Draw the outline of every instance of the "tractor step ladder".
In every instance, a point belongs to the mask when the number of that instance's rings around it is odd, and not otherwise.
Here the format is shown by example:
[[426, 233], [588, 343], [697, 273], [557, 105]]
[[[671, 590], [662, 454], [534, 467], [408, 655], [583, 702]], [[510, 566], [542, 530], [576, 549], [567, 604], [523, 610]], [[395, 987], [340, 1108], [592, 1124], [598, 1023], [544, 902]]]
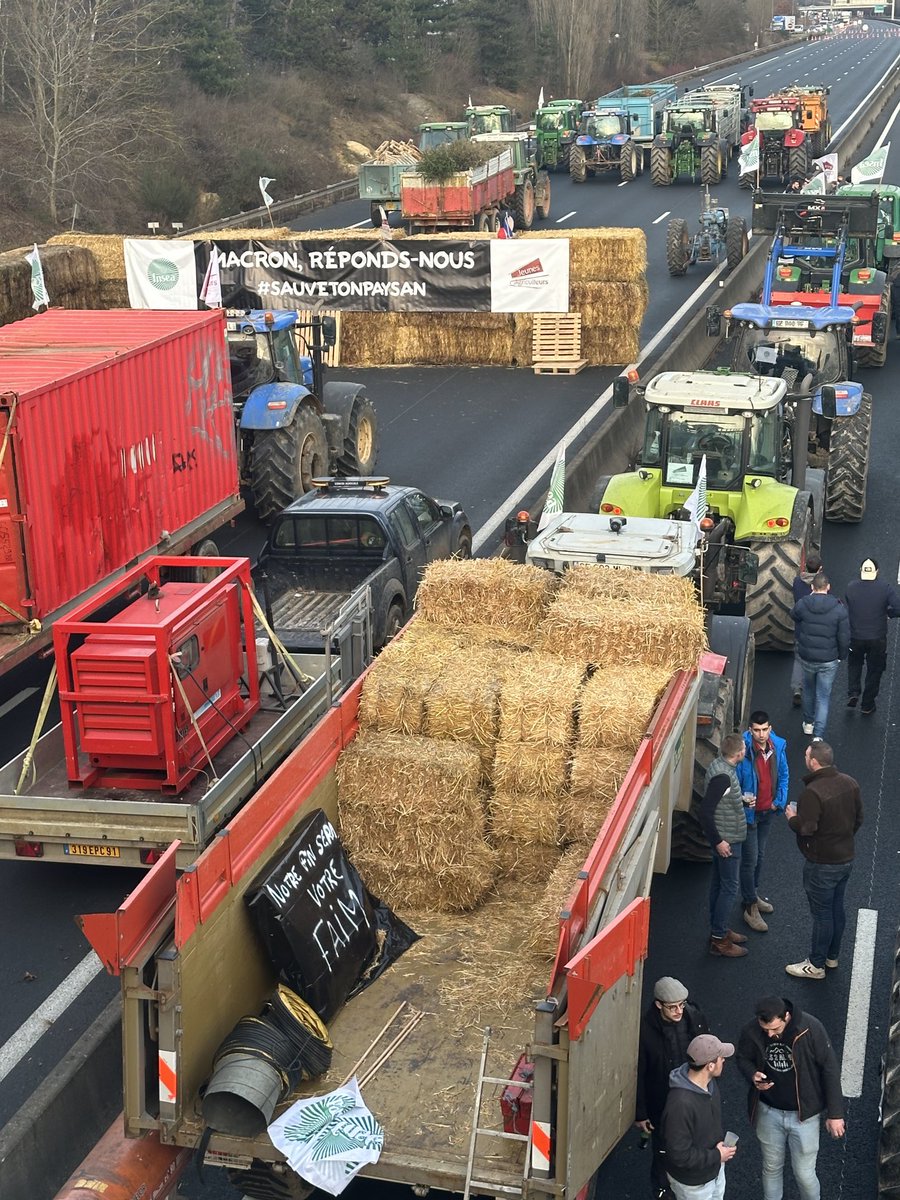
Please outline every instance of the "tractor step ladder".
[[581, 358], [581, 333], [582, 313], [549, 314], [534, 314], [533, 337], [533, 369], [535, 374], [577, 374], [587, 365], [587, 360]]
[[[472, 1189], [484, 1191], [493, 1194], [507, 1194], [513, 1196], [523, 1196], [529, 1168], [531, 1134], [508, 1133], [504, 1130], [479, 1126], [484, 1085], [513, 1086], [524, 1088], [533, 1088], [533, 1082], [497, 1078], [485, 1075], [485, 1071], [492, 1028], [486, 1026], [477, 1080], [463, 1200], [469, 1200]], [[478, 1137], [490, 1137], [526, 1143], [526, 1149], [522, 1187], [517, 1187], [477, 1180], [473, 1178]]]

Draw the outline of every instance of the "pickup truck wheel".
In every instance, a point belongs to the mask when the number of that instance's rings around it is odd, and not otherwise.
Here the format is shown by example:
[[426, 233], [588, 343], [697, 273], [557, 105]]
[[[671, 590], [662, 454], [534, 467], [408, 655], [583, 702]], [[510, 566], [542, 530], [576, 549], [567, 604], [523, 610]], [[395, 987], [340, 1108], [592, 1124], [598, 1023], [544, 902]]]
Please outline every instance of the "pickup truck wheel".
[[386, 645], [395, 638], [402, 628], [405, 623], [405, 609], [401, 602], [393, 602], [389, 607], [385, 622], [384, 635], [384, 640], [383, 644]]
[[312, 478], [328, 474], [329, 456], [325, 432], [317, 413], [305, 406], [299, 408], [288, 426], [255, 435], [250, 458], [250, 486], [258, 518], [267, 522], [271, 520], [295, 499], [312, 488]]
[[378, 456], [379, 446], [379, 431], [376, 410], [370, 399], [364, 394], [360, 394], [356, 399], [350, 414], [347, 433], [342, 452], [337, 461], [337, 468], [340, 474], [350, 476], [367, 476], [374, 472]]
[[452, 557], [456, 559], [471, 559], [472, 555], [472, 534], [470, 529], [467, 528], [462, 530], [458, 538], [457, 545]]

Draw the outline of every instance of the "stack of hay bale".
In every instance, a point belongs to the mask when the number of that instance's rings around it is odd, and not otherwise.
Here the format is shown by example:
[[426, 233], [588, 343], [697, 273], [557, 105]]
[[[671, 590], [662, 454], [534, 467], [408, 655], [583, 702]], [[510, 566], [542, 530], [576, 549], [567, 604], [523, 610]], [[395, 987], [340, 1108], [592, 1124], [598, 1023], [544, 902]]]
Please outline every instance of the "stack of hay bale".
[[[50, 300], [54, 307], [78, 309], [95, 307], [99, 291], [98, 268], [95, 258], [88, 249], [78, 246], [43, 246], [40, 251], [41, 263]], [[25, 256], [32, 250], [31, 246], [0, 253], [0, 324], [7, 324], [33, 315], [32, 269]]]

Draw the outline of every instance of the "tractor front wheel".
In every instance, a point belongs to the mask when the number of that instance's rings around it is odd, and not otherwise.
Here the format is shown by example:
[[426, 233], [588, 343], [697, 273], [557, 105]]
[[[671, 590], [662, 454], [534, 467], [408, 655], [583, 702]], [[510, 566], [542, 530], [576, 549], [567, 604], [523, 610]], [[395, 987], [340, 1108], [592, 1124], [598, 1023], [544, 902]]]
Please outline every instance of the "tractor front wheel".
[[535, 193], [534, 186], [531, 180], [527, 180], [517, 186], [515, 190], [514, 211], [516, 228], [522, 230], [529, 230], [533, 227], [535, 212]]
[[683, 276], [686, 272], [690, 253], [689, 249], [690, 241], [688, 231], [687, 221], [682, 218], [674, 218], [668, 223], [666, 250], [667, 264], [670, 275], [675, 276]]
[[742, 218], [729, 218], [726, 234], [727, 266], [729, 271], [734, 270], [747, 254], [749, 245], [746, 221]]
[[622, 182], [630, 182], [634, 180], [638, 174], [637, 151], [635, 146], [633, 144], [623, 147], [620, 159], [620, 176]]
[[570, 178], [573, 183], [585, 183], [587, 176], [587, 171], [585, 154], [583, 149], [576, 145], [571, 148], [569, 158], [569, 170]]
[[551, 183], [549, 175], [545, 174], [543, 181], [543, 185], [540, 189], [540, 200], [536, 199], [536, 212], [539, 219], [544, 220], [548, 219], [550, 215], [551, 205]]
[[650, 172], [652, 185], [657, 187], [668, 186], [673, 182], [672, 175], [672, 156], [670, 150], [663, 146], [652, 146], [650, 154]]
[[329, 456], [325, 432], [318, 414], [308, 407], [300, 407], [289, 424], [280, 428], [255, 434], [250, 459], [250, 486], [258, 518], [266, 522], [270, 521], [295, 499], [311, 489], [313, 478], [328, 474]]
[[847, 523], [860, 522], [865, 512], [871, 435], [872, 397], [864, 392], [858, 412], [850, 417], [838, 418], [831, 423], [825, 484], [824, 515], [828, 521]]

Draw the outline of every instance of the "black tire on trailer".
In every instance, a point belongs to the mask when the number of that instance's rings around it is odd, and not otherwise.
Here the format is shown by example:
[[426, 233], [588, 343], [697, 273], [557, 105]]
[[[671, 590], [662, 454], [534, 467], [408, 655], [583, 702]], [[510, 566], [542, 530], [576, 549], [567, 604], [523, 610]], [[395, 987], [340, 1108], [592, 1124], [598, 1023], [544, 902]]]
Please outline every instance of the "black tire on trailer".
[[381, 205], [373, 201], [370, 206], [370, 215], [371, 223], [374, 228], [381, 228], [382, 223], [381, 214]]
[[729, 271], [734, 270], [747, 254], [749, 247], [748, 235], [745, 218], [729, 218], [726, 233], [727, 264]]
[[549, 174], [546, 174], [542, 191], [543, 201], [541, 204], [536, 201], [536, 214], [539, 219], [544, 220], [549, 219], [551, 208], [551, 183]]
[[852, 523], [859, 522], [865, 513], [867, 480], [869, 465], [872, 413], [872, 397], [864, 392], [858, 413], [850, 417], [839, 418], [832, 422], [829, 437], [829, 448], [825, 481], [824, 518], [833, 522]]
[[479, 214], [476, 223], [476, 230], [480, 232], [491, 232], [491, 213], [486, 211]]
[[721, 180], [722, 174], [721, 156], [718, 145], [701, 146], [700, 159], [700, 178], [703, 185], [713, 186]]
[[317, 413], [308, 407], [302, 405], [287, 426], [255, 435], [250, 458], [250, 486], [258, 518], [267, 522], [271, 520], [296, 498], [311, 489], [313, 477], [327, 475], [329, 467], [329, 455], [325, 431]]
[[738, 184], [739, 188], [746, 190], [752, 190], [755, 186], [755, 175], [747, 173], [739, 176]]
[[652, 186], [670, 186], [673, 181], [672, 176], [672, 158], [671, 151], [665, 146], [652, 146], [650, 153], [650, 171]]
[[[191, 554], [196, 557], [209, 558], [220, 558], [220, 552], [216, 542], [211, 538], [205, 538], [191, 549]], [[212, 567], [208, 568], [197, 567], [190, 570], [191, 582], [200, 583], [208, 583], [215, 579], [220, 573], [220, 569]]]
[[[854, 358], [857, 366], [868, 368], [879, 368], [885, 365], [888, 349], [886, 336], [885, 342], [881, 345], [866, 346], [854, 351]], [[890, 283], [886, 281], [878, 311], [885, 313], [887, 329], [890, 329], [891, 321], [891, 304]]]
[[634, 143], [630, 143], [622, 147], [619, 163], [620, 178], [622, 182], [630, 182], [634, 180], [639, 172], [637, 161], [637, 151]]
[[573, 183], [585, 183], [587, 176], [587, 171], [585, 154], [582, 148], [576, 145], [571, 148], [569, 158], [569, 175]]
[[666, 254], [668, 272], [673, 276], [681, 276], [686, 273], [689, 255], [689, 238], [687, 221], [682, 218], [673, 218], [669, 221], [667, 229]]
[[749, 546], [759, 557], [758, 576], [757, 583], [748, 588], [745, 604], [745, 613], [750, 619], [757, 649], [792, 651], [794, 644], [794, 629], [791, 613], [794, 603], [793, 582], [804, 566], [810, 548], [813, 523], [806, 492], [799, 492], [795, 500], [790, 529], [787, 537], [774, 541], [752, 541]]
[[809, 148], [805, 143], [797, 147], [790, 148], [788, 155], [788, 175], [790, 179], [799, 177], [805, 179], [808, 173], [810, 159]]
[[380, 433], [375, 407], [364, 391], [357, 395], [350, 414], [347, 433], [344, 439], [343, 449], [337, 460], [337, 473], [346, 476], [368, 476], [374, 473], [379, 451]]
[[515, 224], [517, 230], [530, 230], [533, 226], [535, 214], [535, 189], [531, 180], [526, 180], [515, 188], [514, 210]]
[[883, 1200], [900, 1196], [900, 934], [895, 946], [891, 988], [887, 1043], [883, 1059], [880, 1117], [881, 1125], [878, 1148], [877, 1195]]
[[741, 730], [747, 727], [751, 710], [755, 660], [755, 646], [753, 634], [748, 617], [715, 615], [710, 619], [708, 635], [709, 647], [712, 652], [727, 657], [725, 675], [732, 680], [734, 699], [733, 714], [735, 728]]

